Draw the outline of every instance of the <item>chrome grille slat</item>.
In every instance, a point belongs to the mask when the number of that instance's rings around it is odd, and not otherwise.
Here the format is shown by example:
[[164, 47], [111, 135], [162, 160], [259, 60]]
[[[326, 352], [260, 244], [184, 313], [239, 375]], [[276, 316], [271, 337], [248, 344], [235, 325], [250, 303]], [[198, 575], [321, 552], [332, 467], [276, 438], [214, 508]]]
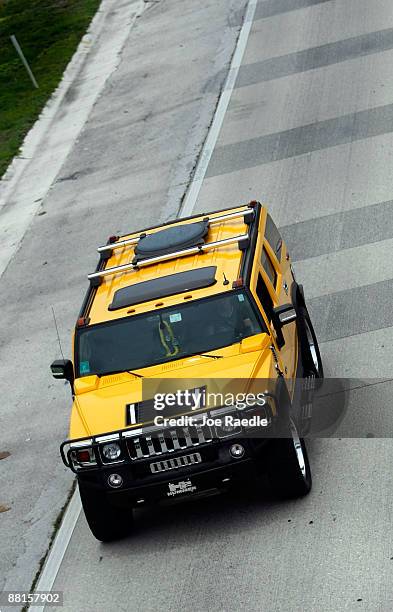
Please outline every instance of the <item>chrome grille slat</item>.
[[205, 432], [205, 442], [209, 442], [212, 441], [212, 435], [211, 428], [208, 426], [204, 426], [203, 428]]
[[180, 428], [161, 430], [144, 434], [138, 432], [139, 436], [127, 436], [127, 443], [129, 454], [132, 461], [150, 457], [167, 455], [180, 450], [198, 447], [200, 445], [212, 441], [210, 428], [197, 423], [191, 427], [185, 426]]
[[168, 449], [166, 444], [165, 437], [163, 432], [159, 432], [158, 435], [158, 440], [160, 444], [161, 448], [161, 452], [164, 453], [168, 452]]
[[169, 459], [156, 462], [150, 464], [150, 470], [153, 474], [156, 473], [176, 469], [190, 465], [191, 465], [203, 462], [200, 453], [194, 453], [189, 455], [184, 455], [180, 457], [176, 457]]
[[203, 431], [202, 426], [197, 424], [196, 427], [196, 429], [198, 437], [198, 442], [200, 443], [204, 443], [205, 441], [205, 439]]
[[181, 449], [181, 448], [177, 434], [177, 431], [175, 430], [171, 430], [170, 433], [173, 442], [174, 448], [174, 450], [178, 450]]
[[137, 458], [142, 458], [143, 456], [143, 454], [139, 438], [137, 438], [133, 440], [134, 446], [136, 452]]
[[181, 428], [183, 429], [185, 439], [186, 443], [186, 447], [192, 447], [193, 445], [190, 433], [188, 428], [186, 427]]
[[146, 436], [145, 439], [147, 444], [149, 455], [151, 456], [156, 454], [156, 452], [154, 448], [151, 436]]

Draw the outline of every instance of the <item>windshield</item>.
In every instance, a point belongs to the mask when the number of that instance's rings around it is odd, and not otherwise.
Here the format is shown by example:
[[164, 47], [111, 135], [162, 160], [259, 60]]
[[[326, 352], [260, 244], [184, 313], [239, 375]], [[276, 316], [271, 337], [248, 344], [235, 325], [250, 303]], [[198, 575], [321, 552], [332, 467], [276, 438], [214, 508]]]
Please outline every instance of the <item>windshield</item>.
[[120, 319], [115, 321], [78, 330], [76, 345], [77, 376], [100, 375], [137, 369], [186, 357], [194, 354], [207, 353], [212, 350], [239, 342], [244, 338], [265, 331], [257, 318], [248, 296], [244, 291], [237, 291], [205, 299], [177, 305], [157, 311]]

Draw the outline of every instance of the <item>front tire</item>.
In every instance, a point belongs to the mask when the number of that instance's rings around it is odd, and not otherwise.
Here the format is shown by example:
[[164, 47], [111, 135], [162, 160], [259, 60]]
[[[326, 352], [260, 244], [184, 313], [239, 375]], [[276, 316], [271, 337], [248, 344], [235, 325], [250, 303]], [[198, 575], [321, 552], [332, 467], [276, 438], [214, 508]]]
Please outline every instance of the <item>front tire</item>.
[[102, 542], [108, 542], [124, 538], [129, 535], [133, 530], [133, 516], [132, 509], [117, 508], [110, 504], [105, 493], [106, 492], [96, 491], [86, 486], [79, 481], [78, 485], [83, 508], [87, 522], [92, 533], [96, 539]]
[[304, 377], [312, 377], [318, 380], [317, 385], [319, 387], [324, 377], [323, 365], [318, 343], [313, 325], [312, 324], [309, 314], [305, 306], [302, 306], [298, 315], [298, 329], [304, 369]]
[[300, 497], [307, 495], [310, 491], [312, 487], [312, 479], [307, 450], [303, 439], [299, 437], [297, 430], [292, 420], [289, 421], [289, 438], [281, 438], [272, 440], [267, 462], [267, 474], [272, 489], [276, 496], [282, 499], [288, 499]]

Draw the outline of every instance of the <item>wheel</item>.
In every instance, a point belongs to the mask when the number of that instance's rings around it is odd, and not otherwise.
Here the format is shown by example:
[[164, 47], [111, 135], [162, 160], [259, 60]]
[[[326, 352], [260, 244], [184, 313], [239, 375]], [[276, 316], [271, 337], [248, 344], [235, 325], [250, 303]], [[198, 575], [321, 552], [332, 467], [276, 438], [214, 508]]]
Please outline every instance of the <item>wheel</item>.
[[112, 506], [109, 502], [105, 493], [97, 492], [86, 486], [82, 483], [78, 481], [79, 490], [83, 508], [90, 530], [97, 540], [104, 542], [108, 542], [126, 537], [133, 531], [133, 516], [132, 509], [125, 509]]
[[314, 329], [308, 312], [306, 308], [302, 306], [298, 315], [298, 328], [304, 367], [305, 371], [305, 377], [311, 376], [317, 379], [323, 379], [324, 375], [323, 366], [318, 343]]
[[304, 440], [299, 437], [297, 430], [292, 420], [290, 420], [288, 438], [281, 438], [272, 440], [270, 452], [267, 459], [267, 473], [270, 484], [273, 491], [279, 498], [286, 499], [300, 497], [304, 496], [310, 492], [312, 485], [312, 479], [308, 456]]

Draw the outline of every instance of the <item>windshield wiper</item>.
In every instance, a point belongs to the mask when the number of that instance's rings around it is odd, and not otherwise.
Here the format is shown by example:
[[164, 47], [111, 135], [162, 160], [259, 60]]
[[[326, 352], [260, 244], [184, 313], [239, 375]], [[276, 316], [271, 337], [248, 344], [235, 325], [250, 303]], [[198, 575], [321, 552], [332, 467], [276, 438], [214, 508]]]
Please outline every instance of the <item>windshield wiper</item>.
[[116, 371], [112, 371], [101, 373], [97, 373], [96, 375], [100, 378], [103, 376], [107, 376], [115, 374], [124, 373], [128, 373], [138, 378], [143, 378], [143, 376], [134, 372], [130, 370], [114, 370]]
[[195, 356], [201, 357], [205, 357], [213, 359], [219, 359], [224, 357], [222, 355], [218, 355], [202, 354], [196, 354]]

